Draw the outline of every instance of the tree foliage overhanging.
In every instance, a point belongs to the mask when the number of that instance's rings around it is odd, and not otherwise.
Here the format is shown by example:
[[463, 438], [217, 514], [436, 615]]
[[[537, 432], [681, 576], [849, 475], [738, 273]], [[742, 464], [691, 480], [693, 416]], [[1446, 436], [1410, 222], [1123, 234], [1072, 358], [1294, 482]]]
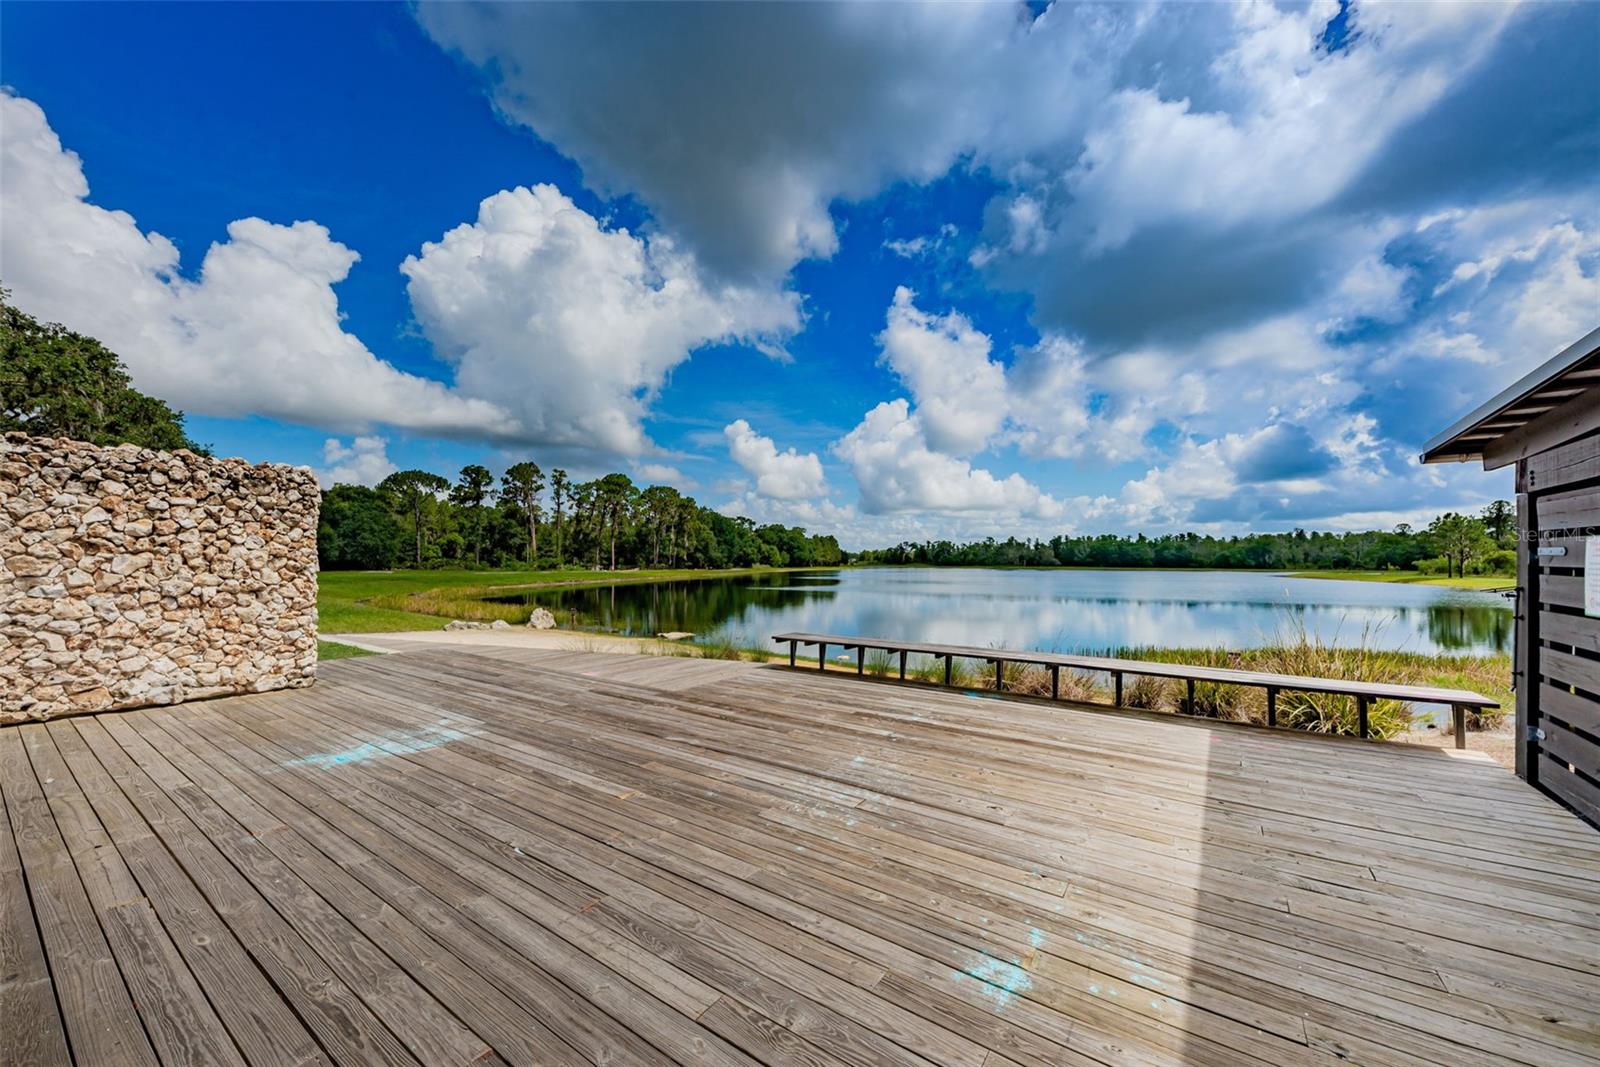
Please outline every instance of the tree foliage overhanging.
[[21, 431], [35, 436], [68, 438], [100, 445], [132, 444], [153, 449], [207, 451], [186, 436], [182, 415], [160, 400], [135, 390], [120, 358], [95, 339], [71, 331], [56, 323], [41, 323], [10, 303], [8, 291], [0, 288], [0, 431]]

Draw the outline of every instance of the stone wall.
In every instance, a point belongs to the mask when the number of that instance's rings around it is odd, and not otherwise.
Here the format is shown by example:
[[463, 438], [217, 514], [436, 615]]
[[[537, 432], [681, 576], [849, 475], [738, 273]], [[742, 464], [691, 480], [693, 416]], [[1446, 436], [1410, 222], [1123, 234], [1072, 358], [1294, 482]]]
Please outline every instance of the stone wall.
[[316, 536], [320, 492], [310, 470], [123, 447], [111, 448], [12, 433], [0, 439], [0, 723], [311, 684], [316, 667]]

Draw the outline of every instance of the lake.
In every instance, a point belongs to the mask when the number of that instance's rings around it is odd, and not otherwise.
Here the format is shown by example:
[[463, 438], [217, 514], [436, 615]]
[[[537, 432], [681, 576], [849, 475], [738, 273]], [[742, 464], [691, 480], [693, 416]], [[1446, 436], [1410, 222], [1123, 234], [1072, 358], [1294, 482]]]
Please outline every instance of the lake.
[[1059, 651], [1101, 651], [1124, 646], [1249, 648], [1270, 645], [1303, 630], [1326, 643], [1360, 644], [1421, 653], [1510, 651], [1512, 624], [1510, 602], [1498, 594], [1418, 585], [1294, 578], [1262, 572], [874, 567], [681, 581], [574, 587], [495, 596], [493, 602], [548, 607], [561, 625], [644, 637], [671, 630], [729, 637], [744, 646], [769, 647], [772, 633], [795, 630], [969, 645]]

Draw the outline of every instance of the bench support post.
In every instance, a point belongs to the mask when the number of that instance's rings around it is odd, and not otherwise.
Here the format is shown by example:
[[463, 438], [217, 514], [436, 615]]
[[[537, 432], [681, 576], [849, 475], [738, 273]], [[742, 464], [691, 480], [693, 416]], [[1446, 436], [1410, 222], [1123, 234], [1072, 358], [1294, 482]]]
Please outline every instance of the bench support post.
[[1452, 710], [1454, 737], [1454, 747], [1459, 750], [1466, 748], [1466, 707], [1462, 705], [1453, 705]]
[[1186, 714], [1195, 715], [1195, 680], [1191, 678], [1186, 680], [1187, 693], [1186, 700]]
[[1357, 695], [1358, 727], [1359, 736], [1366, 739], [1369, 735], [1369, 702], [1367, 697], [1363, 695]]
[[1112, 674], [1114, 686], [1114, 706], [1119, 707], [1123, 706], [1123, 672], [1115, 670]]
[[952, 683], [953, 656], [947, 654], [944, 658], [944, 685], [949, 687]]
[[908, 652], [902, 649], [899, 653], [899, 679], [903, 681], [906, 677], [907, 663]]
[[1267, 708], [1267, 726], [1277, 726], [1277, 703], [1278, 687], [1269, 685], [1266, 690]]
[[864, 673], [865, 645], [858, 646], [857, 667], [857, 672], [859, 676]]
[[1050, 668], [1051, 686], [1051, 700], [1059, 699], [1059, 665], [1052, 665]]
[[1004, 669], [1005, 661], [997, 658], [994, 662], [995, 666], [995, 689], [997, 693], [1003, 691], [1004, 685]]
[[819, 642], [818, 663], [819, 670], [825, 670], [826, 664], [826, 643]]
[[795, 668], [797, 657], [798, 641], [791, 640], [789, 643], [789, 665]]

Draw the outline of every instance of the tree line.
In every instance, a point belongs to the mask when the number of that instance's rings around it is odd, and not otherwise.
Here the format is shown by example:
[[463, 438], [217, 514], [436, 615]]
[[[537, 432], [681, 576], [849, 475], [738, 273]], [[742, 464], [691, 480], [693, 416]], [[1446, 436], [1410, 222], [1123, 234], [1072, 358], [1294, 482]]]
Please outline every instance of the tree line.
[[1068, 566], [1315, 570], [1412, 570], [1449, 576], [1515, 573], [1515, 512], [1507, 500], [1490, 503], [1478, 516], [1444, 513], [1420, 530], [1404, 523], [1389, 531], [1344, 532], [1311, 532], [1301, 529], [1280, 533], [1260, 533], [1222, 537], [1186, 532], [1153, 537], [1116, 535], [1058, 536], [1048, 539], [994, 539], [965, 543], [942, 540], [902, 543], [891, 548], [862, 551], [853, 557], [861, 564], [912, 564], [946, 566]]
[[473, 463], [462, 468], [454, 481], [425, 470], [397, 471], [375, 486], [337, 485], [324, 491], [318, 541], [321, 564], [326, 569], [387, 569], [395, 567], [585, 567], [597, 569], [662, 568], [716, 569], [733, 567], [835, 565], [848, 561], [835, 538], [777, 524], [759, 525], [745, 517], [723, 515], [666, 485], [636, 486], [626, 474], [612, 473], [590, 481], [575, 481], [561, 468], [546, 473], [531, 460], [510, 465], [497, 481], [490, 469]]

